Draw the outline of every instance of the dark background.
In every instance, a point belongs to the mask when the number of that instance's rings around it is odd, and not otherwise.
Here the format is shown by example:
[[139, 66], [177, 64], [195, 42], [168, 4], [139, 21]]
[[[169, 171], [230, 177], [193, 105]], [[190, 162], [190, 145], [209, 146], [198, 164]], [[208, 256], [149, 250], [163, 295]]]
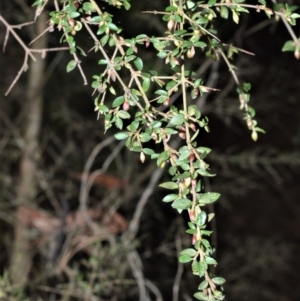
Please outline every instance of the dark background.
[[[223, 20], [217, 22], [220, 38], [227, 43], [232, 43], [256, 54], [252, 57], [242, 53], [232, 61], [238, 66], [238, 74], [241, 80], [252, 83], [251, 106], [256, 109], [259, 126], [267, 131], [254, 144], [244, 123], [233, 81], [226, 65], [221, 62], [211, 66], [201, 75], [205, 80], [215, 73], [214, 87], [228, 92], [218, 92], [209, 94], [205, 101], [203, 110], [210, 120], [210, 134], [200, 134], [201, 143], [214, 151], [207, 159], [217, 176], [206, 182], [206, 189], [222, 193], [220, 201], [212, 208], [216, 213], [216, 221], [211, 225], [214, 232], [212, 239], [217, 248], [216, 256], [219, 263], [216, 273], [227, 279], [225, 286], [227, 301], [270, 300], [294, 301], [300, 297], [299, 280], [300, 225], [299, 180], [300, 115], [299, 90], [300, 64], [291, 52], [282, 54], [281, 49], [286, 40], [291, 39], [282, 23], [271, 20], [267, 22], [264, 14], [253, 12], [242, 16], [240, 26]], [[82, 172], [85, 162], [96, 144], [104, 139], [103, 120], [96, 121], [91, 86], [84, 86], [78, 70], [66, 74], [65, 69], [71, 55], [65, 53], [48, 53], [45, 83], [43, 88], [44, 104], [40, 143], [43, 171], [54, 194], [65, 201], [69, 212], [77, 209], [80, 183], [70, 177], [70, 172]], [[186, 226], [185, 217], [180, 216], [167, 204], [160, 202], [165, 192], [158, 188], [151, 196], [144, 210], [138, 234], [134, 244], [143, 263], [143, 273], [160, 291], [165, 300], [171, 300], [174, 281], [178, 267], [177, 258], [178, 246], [182, 248], [190, 246], [190, 237], [184, 233]], [[98, 271], [95, 283], [100, 283], [101, 288], [92, 287], [99, 300], [138, 300], [138, 289], [126, 260], [126, 250], [122, 238], [122, 233], [114, 234], [115, 244], [108, 243], [106, 239], [98, 241], [92, 254], [82, 250], [68, 262], [70, 268], [77, 271], [74, 280], [78, 289], [83, 291], [90, 282], [92, 272]], [[139, 163], [138, 154], [130, 154], [124, 147], [113, 164], [109, 167], [107, 174], [128, 184], [123, 188], [119, 189], [109, 184], [94, 185], [90, 193], [89, 206], [93, 208], [100, 205], [107, 210], [113, 207], [129, 222], [142, 193], [147, 186], [155, 166], [154, 162]], [[16, 144], [15, 137], [5, 123], [0, 119], [0, 188], [0, 275], [9, 269], [10, 253], [13, 238], [13, 214], [18, 205], [15, 201], [15, 188], [19, 180], [19, 165], [21, 152]], [[23, 127], [22, 118], [26, 104], [27, 75], [23, 74], [9, 95], [5, 98], [4, 93], [22, 65], [24, 53], [14, 39], [10, 36], [4, 53], [0, 54], [0, 110], [22, 134]], [[62, 289], [70, 283], [70, 278], [63, 274], [43, 274], [50, 242], [56, 239], [52, 237], [48, 242], [35, 247], [34, 260], [24, 294], [31, 300], [63, 300], [63, 294], [44, 287]], [[161, 10], [165, 1], [137, 1], [132, 1], [132, 11], [109, 9], [124, 29], [123, 36], [134, 36], [141, 32], [150, 35], [164, 35], [164, 26], [159, 15], [141, 14], [143, 10]], [[0, 13], [12, 25], [32, 20], [32, 16], [25, 15], [20, 1], [1, 1]], [[180, 284], [179, 300], [190, 300], [199, 282], [192, 274], [187, 263]], [[99, 73], [98, 68], [99, 53], [92, 53], [82, 58], [82, 65], [90, 84], [92, 75]], [[151, 48], [143, 54], [145, 68], [165, 68]], [[55, 216], [44, 191], [40, 188], [37, 193], [35, 202], [38, 207]], [[95, 159], [93, 170], [99, 168], [118, 143], [111, 145]], [[86, 52], [92, 47], [92, 43], [82, 30], [78, 35], [78, 43]], [[196, 70], [206, 62], [205, 54], [197, 53], [190, 66]], [[55, 32], [49, 36], [49, 47], [57, 47], [61, 33]], [[17, 31], [25, 42], [29, 42], [30, 27]], [[0, 24], [0, 46], [4, 43], [5, 27]], [[99, 261], [96, 269], [89, 261], [94, 255]], [[11, 293], [11, 300], [18, 300], [18, 293]], [[293, 28], [298, 37], [300, 29], [298, 25]], [[135, 186], [136, 181], [142, 177], [143, 181]], [[115, 131], [110, 129], [106, 135], [112, 135]], [[79, 295], [73, 299], [84, 300]], [[66, 232], [63, 239], [69, 236]]]

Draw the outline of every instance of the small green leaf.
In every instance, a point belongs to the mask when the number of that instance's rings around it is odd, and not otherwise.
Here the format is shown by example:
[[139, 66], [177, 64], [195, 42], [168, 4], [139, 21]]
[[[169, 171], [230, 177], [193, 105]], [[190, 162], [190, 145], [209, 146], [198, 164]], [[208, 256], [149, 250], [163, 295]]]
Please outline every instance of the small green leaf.
[[115, 125], [118, 129], [122, 130], [123, 128], [123, 120], [117, 116], [116, 115]]
[[141, 71], [143, 68], [143, 63], [142, 59], [138, 57], [138, 59], [137, 57], [134, 61], [134, 63], [137, 69]]
[[191, 207], [192, 203], [190, 200], [183, 198], [179, 198], [181, 199], [177, 199], [172, 203], [172, 207], [176, 209], [182, 209], [180, 210], [189, 209]]
[[205, 153], [205, 156], [211, 152], [211, 149], [206, 147], [198, 147], [197, 150], [201, 155], [202, 158], [204, 158], [203, 156]]
[[157, 166], [161, 166], [162, 163], [169, 159], [170, 156], [168, 152], [167, 151], [163, 151], [165, 152], [162, 152], [159, 156], [157, 160]]
[[111, 30], [116, 31], [120, 30], [119, 29], [115, 24], [111, 23], [109, 23], [108, 26]]
[[102, 113], [106, 113], [109, 112], [109, 108], [106, 106], [102, 104], [100, 104], [99, 107], [99, 111], [104, 112]]
[[202, 290], [208, 287], [208, 281], [204, 280], [205, 281], [202, 281], [198, 287], [199, 290]]
[[197, 253], [197, 251], [195, 249], [189, 248], [187, 249], [186, 249], [180, 252], [180, 255], [186, 255], [192, 257], [194, 257]]
[[197, 174], [198, 173], [203, 176], [211, 177], [216, 176], [216, 174], [212, 174], [208, 172], [205, 170], [199, 170], [201, 169], [197, 170]]
[[196, 217], [195, 222], [195, 224], [199, 226], [200, 227], [204, 225], [206, 221], [207, 215], [205, 211], [201, 211]]
[[210, 300], [209, 299], [209, 297], [203, 294], [205, 293], [202, 292], [198, 292], [194, 294], [194, 297], [199, 300], [206, 301]]
[[174, 176], [177, 170], [177, 167], [175, 166], [171, 166], [169, 169], [169, 174], [173, 176]]
[[296, 49], [296, 47], [294, 41], [290, 40], [291, 41], [287, 41], [284, 45], [282, 49], [283, 52], [288, 51], [292, 51], [293, 53]]
[[191, 1], [187, 1], [187, 5], [188, 9], [194, 8], [193, 7], [197, 4], [195, 2]]
[[76, 18], [81, 15], [80, 14], [80, 13], [76, 11], [71, 11], [73, 12], [69, 12], [69, 17], [72, 18]]
[[120, 118], [125, 119], [130, 119], [130, 117], [131, 117], [129, 113], [123, 110], [120, 110], [120, 112], [119, 110], [117, 114]]
[[149, 148], [144, 148], [142, 149], [143, 151], [146, 155], [150, 155], [154, 154], [154, 150], [153, 150]]
[[224, 278], [220, 277], [215, 277], [213, 278], [212, 279], [212, 280], [215, 284], [220, 285], [224, 284], [226, 281]]
[[177, 131], [171, 128], [165, 128], [165, 133], [168, 135], [175, 134], [179, 131]]
[[112, 106], [114, 108], [119, 106], [123, 104], [125, 100], [125, 97], [124, 96], [120, 96], [118, 97], [113, 101]]
[[196, 42], [195, 41], [194, 46], [197, 47], [203, 48], [207, 46], [208, 45], [204, 42], [200, 41]]
[[220, 196], [220, 194], [219, 193], [209, 192], [208, 193], [204, 193], [199, 196], [198, 201], [205, 204], [210, 204], [216, 201]]
[[102, 19], [103, 18], [99, 16], [95, 16], [90, 19], [90, 23], [100, 23]]
[[190, 105], [188, 108], [188, 115], [191, 116], [195, 116], [196, 119], [198, 119], [202, 116], [201, 115], [199, 108], [195, 105]]
[[166, 86], [166, 90], [169, 90], [175, 87], [177, 83], [178, 82], [171, 80], [173, 81], [168, 82]]
[[179, 196], [176, 194], [170, 194], [166, 196], [165, 196], [162, 201], [165, 202], [171, 202], [178, 198]]
[[147, 92], [150, 86], [151, 81], [150, 78], [146, 78], [143, 80], [142, 87], [145, 93], [146, 92]]
[[215, 5], [216, 1], [217, 0], [209, 0], [207, 4], [210, 8], [211, 7]]
[[190, 256], [186, 255], [181, 255], [179, 258], [179, 262], [184, 263], [186, 263], [192, 261], [192, 258]]
[[196, 227], [194, 223], [190, 222], [188, 222], [188, 226], [192, 229], [196, 229]]
[[75, 60], [71, 60], [68, 64], [66, 68], [66, 71], [69, 72], [73, 70], [77, 65], [77, 62]]
[[145, 142], [147, 142], [151, 140], [152, 138], [153, 137], [149, 134], [147, 133], [143, 133], [141, 134], [140, 135], [140, 141], [144, 143]]
[[208, 222], [210, 222], [213, 218], [215, 215], [214, 213], [209, 213], [208, 216]]
[[192, 234], [196, 234], [197, 230], [193, 229], [189, 229], [185, 231], [186, 233], [194, 235]]
[[185, 121], [185, 119], [183, 115], [181, 114], [176, 114], [178, 115], [173, 116], [171, 120], [170, 121], [171, 124], [176, 125], [182, 125]]
[[113, 86], [111, 86], [110, 85], [109, 90], [113, 95], [116, 95], [116, 92]]
[[220, 14], [222, 18], [227, 19], [228, 19], [229, 11], [228, 13], [228, 8], [224, 6], [221, 6], [220, 10]]
[[173, 182], [166, 182], [159, 185], [159, 186], [163, 188], [170, 189], [178, 189], [178, 184], [177, 184]]
[[210, 257], [206, 257], [206, 263], [208, 264], [212, 264], [216, 265], [217, 263], [217, 262], [214, 258]]
[[114, 135], [114, 137], [118, 140], [123, 140], [128, 138], [129, 137], [129, 133], [125, 132], [120, 132]]
[[124, 7], [126, 10], [129, 10], [131, 6], [130, 3], [125, 0], [123, 1]]
[[130, 131], [133, 132], [134, 132], [138, 129], [139, 125], [139, 121], [135, 120], [126, 128]]
[[164, 90], [158, 90], [154, 92], [156, 93], [155, 94], [163, 96], [168, 96], [168, 92]]
[[83, 3], [83, 9], [88, 12], [96, 11], [95, 10], [95, 9], [92, 3], [88, 2], [84, 2], [86, 3]]
[[232, 12], [233, 21], [238, 24], [239, 22], [239, 16], [233, 9]]
[[151, 123], [151, 127], [154, 129], [156, 129], [161, 128], [162, 124], [163, 123], [159, 121], [155, 121]]
[[106, 59], [102, 59], [98, 61], [98, 64], [103, 65], [104, 64], [108, 64], [108, 61]]
[[199, 262], [199, 268], [198, 273], [199, 277], [205, 276], [204, 275], [207, 269], [207, 264], [202, 262]]

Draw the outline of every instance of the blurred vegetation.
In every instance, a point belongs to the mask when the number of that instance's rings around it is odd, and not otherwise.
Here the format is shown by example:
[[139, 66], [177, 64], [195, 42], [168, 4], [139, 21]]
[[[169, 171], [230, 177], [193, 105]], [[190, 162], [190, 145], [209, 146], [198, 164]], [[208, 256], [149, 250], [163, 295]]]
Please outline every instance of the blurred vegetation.
[[[9, 274], [15, 237], [16, 211], [22, 204], [17, 196], [17, 188], [20, 182], [20, 162], [24, 153], [22, 142], [28, 109], [26, 94], [28, 89], [28, 72], [22, 75], [7, 97], [3, 96], [22, 65], [24, 53], [11, 36], [7, 42], [5, 52], [0, 55], [0, 205], [0, 300], [10, 301], [39, 300], [137, 300], [143, 286], [148, 300], [176, 300], [174, 290], [179, 289], [178, 300], [192, 300], [192, 293], [198, 284], [188, 268], [178, 263], [177, 256], [181, 249], [190, 246], [190, 240], [185, 233], [187, 216], [180, 216], [161, 200], [165, 192], [160, 189], [151, 190], [150, 184], [157, 172], [155, 162], [147, 161], [141, 166], [138, 154], [127, 151], [122, 143], [112, 140], [95, 155], [89, 173], [96, 178], [91, 188], [81, 181], [82, 173], [93, 151], [114, 132], [111, 128], [104, 136], [103, 120], [97, 121], [90, 85], [84, 86], [78, 70], [66, 74], [65, 70], [70, 58], [68, 52], [47, 52], [41, 92], [44, 101], [39, 139], [40, 157], [36, 175], [37, 185], [34, 195], [34, 204], [21, 212], [29, 239], [28, 253], [32, 259], [28, 276], [22, 287], [14, 284]], [[212, 242], [217, 246], [218, 272], [228, 280], [225, 286], [227, 301], [245, 301], [296, 300], [300, 295], [298, 283], [300, 263], [298, 259], [300, 236], [299, 232], [300, 222], [299, 188], [300, 142], [299, 63], [289, 54], [280, 51], [288, 35], [281, 24], [270, 20], [266, 23], [258, 14], [252, 13], [242, 18], [240, 27], [220, 27], [220, 34], [225, 43], [231, 43], [255, 53], [255, 58], [242, 54], [235, 63], [239, 68], [239, 76], [252, 84], [253, 90], [251, 98], [261, 126], [268, 132], [253, 145], [238, 109], [238, 102], [227, 66], [220, 62], [208, 63], [205, 57], [195, 56], [191, 62], [206, 80], [223, 92], [209, 94], [203, 103], [202, 112], [209, 117], [211, 134], [201, 134], [202, 141], [215, 151], [209, 158], [210, 167], [219, 176], [206, 182], [206, 186], [221, 193], [221, 201], [210, 210], [217, 212], [218, 218], [212, 226], [213, 233]], [[165, 1], [133, 1], [130, 21], [121, 10], [111, 10], [124, 28], [124, 34], [136, 35], [140, 26], [145, 28], [145, 34], [163, 33], [165, 29], [157, 16], [140, 13], [146, 10], [158, 10], [165, 6]], [[0, 13], [11, 25], [27, 22], [34, 18], [31, 1], [16, 0], [0, 2]], [[137, 235], [130, 238], [127, 230], [146, 189], [150, 189], [150, 195], [142, 214]], [[80, 196], [83, 188], [87, 189], [88, 213], [93, 226], [85, 224], [78, 212]], [[80, 58], [87, 79], [96, 73], [95, 55]], [[164, 65], [155, 58], [155, 52], [150, 49], [144, 54], [144, 64], [163, 70]], [[35, 24], [22, 28], [18, 33], [28, 45], [35, 30]], [[87, 52], [91, 47], [92, 43], [80, 31], [77, 43]], [[56, 47], [61, 35], [54, 33], [48, 36], [48, 47]], [[5, 27], [0, 23], [0, 45], [4, 45]], [[294, 30], [299, 36], [299, 26]], [[59, 205], [56, 211], [53, 201]]]

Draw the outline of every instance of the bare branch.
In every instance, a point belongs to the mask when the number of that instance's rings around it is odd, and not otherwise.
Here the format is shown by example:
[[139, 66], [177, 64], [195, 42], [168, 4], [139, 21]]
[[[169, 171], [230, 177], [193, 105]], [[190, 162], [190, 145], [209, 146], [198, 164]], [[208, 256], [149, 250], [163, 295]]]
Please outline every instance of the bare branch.
[[[18, 28], [19, 29], [23, 27], [34, 23], [35, 22], [28, 22], [17, 25], [10, 25], [0, 14], [0, 20], [5, 26], [7, 30], [5, 37], [3, 48], [3, 52], [5, 51], [5, 47], [6, 47], [10, 32], [15, 38], [24, 50], [25, 51], [25, 55], [24, 60], [22, 66], [18, 72], [18, 73], [12, 83], [9, 87], [5, 94], [6, 97], [10, 92], [16, 83], [19, 79], [22, 73], [27, 71], [28, 65], [28, 57], [30, 57], [36, 63], [36, 59], [33, 53], [41, 53], [43, 58], [44, 58], [46, 52], [53, 51], [58, 51], [67, 50], [70, 48], [68, 47], [44, 48], [45, 49], [32, 49], [26, 46], [22, 39], [19, 36], [15, 31], [14, 28]], [[37, 37], [40, 37], [49, 30], [50, 26], [41, 34]], [[79, 69], [82, 71], [80, 67]]]

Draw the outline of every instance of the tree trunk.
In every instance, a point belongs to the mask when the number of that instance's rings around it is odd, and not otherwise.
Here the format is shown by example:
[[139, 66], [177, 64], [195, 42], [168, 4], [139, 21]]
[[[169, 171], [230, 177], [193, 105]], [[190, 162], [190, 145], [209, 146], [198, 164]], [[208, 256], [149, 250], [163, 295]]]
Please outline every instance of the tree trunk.
[[[28, 230], [22, 223], [21, 208], [24, 206], [34, 207], [37, 188], [37, 182], [36, 173], [40, 156], [39, 151], [39, 143], [38, 139], [40, 134], [43, 102], [43, 76], [45, 68], [45, 61], [40, 54], [35, 54], [36, 62], [30, 61], [28, 73], [28, 83], [26, 97], [26, 102], [24, 105], [28, 106], [27, 114], [24, 126], [24, 141], [26, 146], [26, 150], [22, 155], [20, 163], [20, 181], [16, 191], [19, 206], [16, 212], [15, 230], [15, 234], [12, 252], [10, 270], [13, 283], [23, 286], [25, 284], [30, 269], [32, 256], [29, 246], [29, 235]], [[45, 30], [47, 26], [46, 22], [47, 18], [46, 14], [42, 13], [37, 20], [35, 24], [35, 32], [36, 36]], [[47, 32], [33, 44], [35, 48], [47, 48]]]

